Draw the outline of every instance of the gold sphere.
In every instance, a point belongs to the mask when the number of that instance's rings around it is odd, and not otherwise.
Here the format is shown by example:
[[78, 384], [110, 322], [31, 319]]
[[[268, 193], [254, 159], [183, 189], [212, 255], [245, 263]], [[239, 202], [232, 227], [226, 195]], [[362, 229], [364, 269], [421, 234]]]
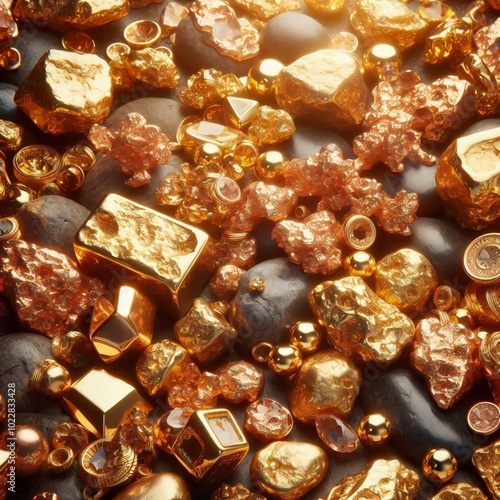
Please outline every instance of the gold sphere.
[[273, 96], [276, 89], [276, 83], [279, 72], [283, 69], [284, 66], [279, 60], [267, 58], [269, 59], [263, 59], [258, 62], [248, 71], [246, 87], [248, 91], [262, 97], [267, 96]]
[[57, 362], [51, 359], [44, 359], [38, 363], [28, 383], [28, 389], [31, 391], [38, 391], [51, 398], [56, 398], [60, 397], [67, 392], [71, 385], [71, 376], [68, 370], [63, 366]]
[[217, 164], [221, 162], [223, 157], [223, 153], [222, 149], [218, 146], [214, 144], [208, 143], [202, 143], [196, 150], [194, 154], [194, 160], [196, 164], [201, 166], [205, 166], [209, 164]]
[[451, 480], [457, 471], [458, 465], [456, 459], [452, 453], [445, 449], [434, 449], [429, 451], [422, 461], [422, 468], [424, 476], [432, 482], [435, 483], [441, 484]]
[[376, 446], [384, 444], [390, 438], [391, 426], [389, 420], [380, 414], [372, 414], [364, 417], [360, 422], [358, 426], [358, 437], [363, 444], [367, 446]]
[[323, 331], [317, 323], [301, 321], [296, 323], [290, 330], [290, 343], [298, 348], [304, 356], [316, 353], [320, 348], [323, 336]]
[[255, 173], [258, 179], [265, 182], [280, 183], [284, 178], [284, 171], [287, 161], [284, 155], [278, 151], [268, 151], [260, 155], [254, 167]]
[[49, 453], [49, 444], [45, 436], [41, 431], [34, 427], [26, 425], [15, 425], [15, 432], [16, 444], [15, 453], [16, 475], [20, 478], [33, 476], [42, 468]]
[[369, 278], [373, 274], [376, 269], [376, 262], [373, 256], [363, 251], [357, 251], [344, 259], [344, 268], [347, 273], [352, 276], [356, 276], [362, 278]]
[[281, 346], [277, 346], [272, 349], [267, 359], [267, 363], [271, 370], [278, 375], [288, 376], [292, 375], [298, 371], [302, 364], [302, 355], [298, 347], [291, 345], [285, 345]]
[[396, 46], [384, 43], [378, 43], [369, 48], [365, 53], [363, 57], [362, 64], [363, 69], [366, 74], [371, 77], [377, 78], [382, 72], [387, 65], [395, 67], [399, 71], [403, 65], [403, 61], [401, 53]]

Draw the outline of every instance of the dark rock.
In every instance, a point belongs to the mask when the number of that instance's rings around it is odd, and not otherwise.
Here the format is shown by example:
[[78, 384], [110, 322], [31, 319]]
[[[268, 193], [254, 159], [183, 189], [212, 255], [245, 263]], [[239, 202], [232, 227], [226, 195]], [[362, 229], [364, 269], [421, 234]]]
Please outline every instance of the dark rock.
[[0, 351], [2, 360], [0, 371], [0, 393], [7, 399], [9, 384], [15, 384], [16, 412], [38, 411], [51, 405], [53, 403], [45, 397], [29, 392], [27, 388], [29, 380], [35, 368], [40, 361], [47, 358], [53, 359], [51, 351], [51, 340], [41, 335], [29, 333], [15, 333], [0, 337]]
[[295, 12], [285, 12], [277, 15], [267, 22], [260, 34], [260, 41], [261, 57], [274, 58], [287, 65], [307, 54], [330, 47], [330, 36], [324, 26], [313, 18], [303, 14]]
[[2, 110], [1, 119], [6, 120], [12, 121], [16, 123], [19, 123], [21, 119], [25, 116], [16, 105], [13, 100], [15, 92], [17, 91], [17, 86], [2, 82], [0, 84], [0, 109]]
[[485, 444], [485, 439], [472, 433], [467, 426], [467, 416], [468, 406], [460, 403], [447, 410], [442, 410], [436, 405], [422, 379], [412, 371], [399, 369], [383, 374], [371, 381], [366, 382], [361, 392], [362, 396], [362, 403], [366, 413], [383, 413], [392, 423], [391, 442], [403, 455], [416, 464], [420, 464], [426, 453], [433, 448], [445, 448], [454, 454], [460, 465], [467, 465], [474, 450]]
[[56, 249], [74, 259], [73, 240], [76, 233], [89, 215], [89, 210], [72, 200], [59, 196], [51, 195], [39, 198], [31, 202], [24, 204], [17, 214], [17, 218], [23, 237], [26, 241]]
[[225, 73], [233, 73], [238, 76], [242, 76], [246, 75], [253, 64], [257, 61], [257, 57], [250, 58], [242, 61], [238, 61], [230, 57], [219, 54], [216, 49], [204, 42], [204, 35], [194, 25], [190, 16], [186, 16], [180, 23], [176, 31], [176, 35], [174, 49], [175, 60], [183, 69], [191, 73], [194, 73], [201, 69], [215, 68]]
[[[313, 278], [302, 271], [300, 267], [293, 264], [286, 258], [276, 258], [258, 264], [249, 270], [240, 280], [238, 292], [231, 304], [231, 322], [238, 332], [238, 338], [236, 344], [246, 350], [250, 350], [254, 344], [263, 341], [269, 342], [274, 345], [285, 339], [291, 326], [296, 322], [312, 316], [307, 301], [307, 294], [314, 285]], [[265, 289], [262, 293], [248, 291], [248, 283], [257, 278], [263, 278], [265, 282]]]
[[37, 413], [21, 412], [16, 414], [16, 424], [19, 425], [21, 424], [35, 427], [43, 432], [52, 448], [52, 432], [59, 424], [72, 422], [72, 420], [68, 414], [64, 412], [57, 402], [53, 405]]

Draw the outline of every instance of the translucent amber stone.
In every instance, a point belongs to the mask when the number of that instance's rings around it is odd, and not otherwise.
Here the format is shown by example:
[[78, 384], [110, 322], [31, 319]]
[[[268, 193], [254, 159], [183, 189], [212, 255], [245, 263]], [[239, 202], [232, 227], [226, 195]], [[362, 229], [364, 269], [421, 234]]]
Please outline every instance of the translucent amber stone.
[[293, 427], [293, 419], [288, 409], [276, 401], [267, 398], [263, 398], [254, 402], [247, 407], [245, 411], [245, 417], [244, 430], [254, 438], [260, 441], [267, 442], [283, 439], [290, 433]]
[[438, 0], [426, 0], [421, 4], [417, 10], [417, 12], [422, 18], [430, 27], [435, 28], [444, 21], [448, 18], [456, 17], [456, 15], [452, 8], [448, 5]]
[[315, 423], [316, 429], [320, 438], [329, 448], [338, 453], [351, 453], [357, 449], [359, 445], [359, 440], [354, 429], [346, 422], [334, 415], [324, 414], [316, 416]]
[[287, 140], [292, 136], [296, 129], [292, 117], [286, 111], [273, 109], [269, 106], [260, 106], [257, 113], [256, 117], [254, 117], [248, 130], [248, 137], [259, 147], [267, 145], [280, 143]]
[[238, 289], [240, 278], [245, 274], [244, 270], [231, 264], [227, 264], [222, 266], [217, 270], [210, 283], [210, 287], [212, 291], [219, 299], [230, 300], [234, 297]]
[[227, 401], [232, 403], [251, 402], [255, 401], [264, 383], [264, 377], [262, 371], [251, 364], [243, 360], [239, 360], [224, 364], [217, 369], [215, 373], [218, 375], [221, 381], [221, 397]]
[[52, 432], [52, 444], [53, 448], [58, 448], [64, 446], [70, 447], [76, 457], [86, 446], [87, 446], [92, 437], [89, 431], [81, 425], [76, 423], [63, 423], [56, 426]]

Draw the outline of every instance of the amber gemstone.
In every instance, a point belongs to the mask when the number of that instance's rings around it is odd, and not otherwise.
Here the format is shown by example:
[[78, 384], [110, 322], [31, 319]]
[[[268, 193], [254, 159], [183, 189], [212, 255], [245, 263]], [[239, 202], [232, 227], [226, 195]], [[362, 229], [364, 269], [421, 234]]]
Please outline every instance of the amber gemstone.
[[340, 453], [350, 453], [354, 451], [358, 448], [359, 442], [356, 432], [348, 423], [333, 415], [326, 414], [316, 416], [315, 423], [316, 429], [321, 440], [334, 451]]

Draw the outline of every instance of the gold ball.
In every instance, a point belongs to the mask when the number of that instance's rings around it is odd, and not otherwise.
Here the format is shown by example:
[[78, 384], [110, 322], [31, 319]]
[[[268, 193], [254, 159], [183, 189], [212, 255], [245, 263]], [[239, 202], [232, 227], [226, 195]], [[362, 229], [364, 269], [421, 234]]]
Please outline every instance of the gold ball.
[[362, 62], [362, 66], [365, 73], [370, 76], [376, 78], [381, 74], [386, 65], [393, 66], [399, 71], [403, 65], [403, 61], [401, 53], [398, 48], [392, 45], [384, 43], [378, 43], [369, 48], [364, 54]]
[[287, 161], [284, 155], [278, 151], [268, 151], [260, 155], [254, 167], [255, 174], [259, 180], [266, 182], [278, 183], [282, 181], [284, 177], [284, 171]]
[[44, 359], [38, 363], [28, 383], [28, 389], [31, 391], [37, 391], [51, 398], [56, 398], [60, 397], [67, 392], [71, 385], [71, 376], [68, 370], [63, 366], [57, 362], [51, 359]]
[[432, 482], [435, 483], [441, 484], [451, 480], [457, 471], [458, 465], [456, 459], [452, 453], [445, 449], [434, 449], [429, 451], [422, 461], [422, 468], [424, 476]]
[[302, 364], [302, 355], [299, 349], [293, 345], [284, 345], [282, 346], [277, 346], [272, 349], [267, 359], [267, 363], [271, 370], [278, 375], [288, 376], [297, 372]]
[[313, 354], [318, 351], [321, 345], [323, 337], [323, 331], [317, 323], [301, 321], [296, 323], [290, 330], [290, 342], [299, 349], [304, 356]]
[[363, 444], [367, 446], [376, 446], [386, 443], [390, 436], [391, 426], [389, 420], [380, 414], [372, 414], [364, 417], [360, 422], [358, 426], [358, 437]]
[[369, 278], [373, 274], [376, 269], [376, 262], [373, 256], [363, 251], [357, 251], [344, 259], [344, 268], [346, 272], [353, 276], [364, 278]]
[[469, 329], [473, 330], [475, 327], [475, 322], [474, 318], [471, 313], [467, 309], [463, 308], [458, 308], [452, 310], [448, 313], [451, 323], [458, 323], [464, 326]]
[[45, 436], [41, 431], [34, 427], [26, 425], [16, 425], [15, 430], [16, 443], [15, 454], [16, 476], [20, 477], [29, 477], [34, 475], [42, 468], [49, 453], [49, 444]]
[[273, 96], [276, 89], [276, 83], [279, 72], [283, 69], [284, 66], [279, 60], [267, 58], [269, 59], [263, 59], [256, 63], [249, 71], [247, 77], [247, 90], [252, 93], [256, 94], [258, 96]]
[[217, 164], [221, 162], [223, 157], [223, 153], [222, 149], [218, 146], [214, 144], [208, 143], [204, 143], [195, 150], [194, 156], [194, 160], [197, 165], [201, 166], [205, 166], [209, 164]]

